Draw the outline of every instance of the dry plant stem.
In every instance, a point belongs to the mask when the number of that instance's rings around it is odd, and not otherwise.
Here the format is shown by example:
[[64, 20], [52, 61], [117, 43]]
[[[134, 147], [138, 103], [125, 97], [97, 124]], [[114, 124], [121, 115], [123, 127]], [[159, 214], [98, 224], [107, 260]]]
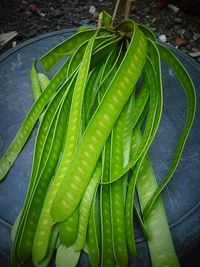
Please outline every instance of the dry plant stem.
[[119, 8], [120, 0], [117, 0], [114, 11], [112, 17], [111, 23], [111, 27], [113, 27], [114, 20], [115, 20], [118, 9]]
[[102, 25], [102, 19], [103, 15], [102, 11], [99, 15], [98, 20], [98, 29], [100, 29]]
[[127, 0], [126, 2], [125, 15], [125, 19], [126, 21], [129, 17], [130, 10], [133, 0]]

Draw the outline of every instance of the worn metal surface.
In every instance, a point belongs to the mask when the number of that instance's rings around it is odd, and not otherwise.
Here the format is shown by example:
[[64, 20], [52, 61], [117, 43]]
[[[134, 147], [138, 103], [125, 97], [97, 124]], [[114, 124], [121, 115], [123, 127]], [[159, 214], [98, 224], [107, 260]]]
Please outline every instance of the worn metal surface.
[[[191, 75], [197, 90], [197, 114], [196, 119], [187, 143], [179, 166], [171, 181], [162, 195], [169, 221], [177, 253], [182, 266], [200, 266], [200, 259], [198, 253], [200, 249], [200, 149], [200, 77], [200, 66], [195, 62], [184, 54], [172, 48]], [[33, 58], [38, 58], [46, 51], [74, 32], [73, 29], [50, 33], [32, 39], [7, 52], [0, 56], [0, 154], [1, 156], [15, 135], [19, 126], [30, 107], [33, 102], [30, 84], [29, 72]], [[186, 112], [186, 99], [179, 83], [176, 79], [172, 71], [163, 64], [164, 102], [164, 113], [158, 133], [150, 151], [150, 155], [158, 180], [161, 181], [169, 164], [178, 136], [183, 125]], [[10, 233], [11, 227], [19, 211], [22, 206], [28, 184], [33, 153], [33, 148], [36, 129], [34, 129], [26, 145], [21, 153], [4, 181], [0, 183], [0, 266], [6, 267], [10, 266], [8, 258], [9, 258], [11, 242], [10, 239]], [[138, 259], [130, 262], [130, 266], [150, 266], [148, 250], [147, 246], [139, 231], [137, 231], [137, 238], [139, 255]], [[85, 255], [78, 266], [88, 266]]]

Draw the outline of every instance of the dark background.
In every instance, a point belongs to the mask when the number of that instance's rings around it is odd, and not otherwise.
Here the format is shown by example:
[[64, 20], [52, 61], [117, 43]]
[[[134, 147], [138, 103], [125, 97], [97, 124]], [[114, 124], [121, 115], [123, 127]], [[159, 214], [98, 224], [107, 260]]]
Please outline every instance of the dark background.
[[[98, 1], [84, 0], [79, 1], [75, 0], [71, 1], [67, 0], [48, 1], [34, 0], [0, 0], [0, 32], [4, 33], [12, 31], [17, 31], [18, 35], [1, 50], [2, 52], [11, 47], [14, 40], [17, 44], [33, 37], [46, 33], [62, 29], [78, 27], [81, 24], [96, 24], [96, 19], [89, 12], [90, 6], [95, 6], [97, 13], [106, 10], [111, 13], [114, 8], [115, 1], [97, 0]], [[182, 1], [155, 0], [151, 1], [145, 0], [141, 1], [137, 0], [134, 1], [130, 17], [134, 19], [138, 22], [152, 28], [157, 37], [162, 34], [166, 35], [167, 41], [168, 42], [175, 45], [178, 44], [180, 49], [188, 53], [200, 51], [200, 0]], [[120, 10], [118, 14], [117, 21], [123, 18], [123, 4], [126, 0], [122, 0]], [[171, 3], [179, 7], [181, 9], [176, 13], [166, 6]], [[200, 63], [200, 56], [194, 58]]]

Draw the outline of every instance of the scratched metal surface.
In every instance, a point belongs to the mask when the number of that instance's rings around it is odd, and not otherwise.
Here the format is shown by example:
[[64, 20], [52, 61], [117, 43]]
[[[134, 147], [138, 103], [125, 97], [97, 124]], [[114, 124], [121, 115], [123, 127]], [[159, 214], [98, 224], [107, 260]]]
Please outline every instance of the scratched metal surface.
[[[197, 116], [179, 166], [171, 181], [162, 195], [171, 228], [174, 241], [178, 255], [183, 266], [199, 266], [200, 260], [198, 256], [198, 251], [200, 247], [200, 158], [200, 137], [199, 133], [200, 127], [200, 68], [198, 64], [180, 52], [175, 52], [191, 75], [196, 87], [198, 101]], [[33, 58], [37, 58], [51, 47], [58, 43], [73, 32], [73, 29], [68, 31], [66, 30], [40, 36], [24, 43], [9, 51], [0, 56], [0, 156], [3, 153], [12, 140], [24, 117], [33, 102], [30, 85], [29, 72]], [[164, 106], [164, 113], [158, 133], [150, 151], [150, 155], [157, 177], [159, 183], [162, 180], [171, 159], [172, 153], [175, 147], [178, 136], [183, 125], [186, 112], [186, 102], [183, 91], [179, 83], [176, 79], [172, 71], [163, 64]], [[33, 147], [36, 130], [35, 128], [26, 145], [21, 153], [4, 181], [0, 185], [0, 266], [10, 266], [8, 258], [9, 258], [11, 242], [10, 239], [10, 229], [23, 203], [28, 183], [33, 153]], [[137, 260], [131, 260], [129, 266], [150, 266], [150, 264], [147, 246], [139, 230], [136, 234], [139, 254]], [[84, 256], [78, 266], [88, 266], [86, 255]]]

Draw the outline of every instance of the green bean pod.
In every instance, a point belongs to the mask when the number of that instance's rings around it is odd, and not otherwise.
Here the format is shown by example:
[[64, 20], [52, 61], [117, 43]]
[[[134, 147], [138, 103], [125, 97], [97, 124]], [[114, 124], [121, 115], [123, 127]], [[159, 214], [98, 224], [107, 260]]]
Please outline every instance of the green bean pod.
[[[180, 266], [176, 255], [172, 239], [163, 204], [161, 198], [159, 197], [152, 210], [148, 217], [144, 219], [144, 224], [149, 236], [148, 244], [150, 252], [152, 267], [166, 266]], [[139, 171], [136, 185], [138, 193], [140, 204], [143, 213], [145, 208], [145, 207], [148, 202], [158, 186], [156, 180], [149, 158], [146, 156], [143, 161], [141, 167]], [[134, 138], [138, 146], [140, 143], [142, 138], [140, 128], [136, 128], [134, 134]]]
[[[103, 46], [104, 48], [111, 43], [115, 42], [117, 38], [116, 34], [113, 35], [106, 35], [105, 34], [104, 39], [102, 42], [98, 42], [97, 44], [97, 41], [95, 42], [96, 46], [95, 45], [94, 53], [98, 52], [96, 51], [101, 51]], [[96, 40], [98, 40], [97, 38]]]
[[34, 265], [37, 267], [45, 267], [49, 266], [49, 264], [52, 258], [56, 245], [58, 237], [58, 230], [57, 226], [55, 226], [52, 232], [49, 243], [47, 252], [44, 259], [42, 261], [38, 262], [34, 262], [34, 258], [33, 261]]
[[[113, 235], [111, 217], [111, 211], [110, 190], [110, 185], [101, 185], [100, 190], [100, 205], [101, 227], [101, 265], [102, 267], [111, 266], [109, 267], [115, 266], [116, 262], [115, 261], [113, 246]], [[109, 137], [105, 145], [104, 150], [102, 156], [102, 165], [103, 169], [102, 174], [102, 180], [105, 181], [109, 181], [110, 179], [110, 168], [111, 138]]]
[[[142, 155], [143, 154], [147, 152], [154, 138], [158, 128], [160, 121], [162, 110], [162, 87], [160, 82], [158, 88], [157, 85], [157, 82], [154, 73], [153, 67], [150, 59], [148, 58], [147, 58], [144, 69], [145, 69], [146, 75], [150, 78], [148, 78], [150, 82], [151, 78], [152, 78], [150, 89], [150, 105], [144, 131], [143, 139], [137, 151], [130, 160], [130, 161], [123, 169], [120, 173], [115, 175], [115, 177], [113, 177], [112, 182], [116, 181], [126, 173], [135, 165]], [[153, 90], [157, 87], [157, 88], [159, 89], [157, 90]]]
[[50, 82], [49, 78], [45, 75], [42, 73], [38, 73], [38, 78], [41, 90], [42, 93], [47, 87]]
[[149, 99], [149, 83], [148, 79], [145, 79], [145, 77], [143, 77], [142, 82], [142, 86], [140, 90], [139, 91], [138, 96], [137, 94], [136, 99], [134, 107], [134, 112], [132, 118], [132, 123], [131, 121], [132, 127], [132, 129], [134, 129], [139, 120], [142, 115], [143, 113], [144, 115], [144, 110], [146, 106]]
[[[134, 231], [133, 212], [135, 211], [137, 218], [139, 218], [139, 221], [142, 226], [143, 231], [146, 237], [147, 235], [146, 230], [141, 221], [141, 219], [134, 204], [134, 192], [133, 188], [131, 189], [130, 190], [132, 178], [130, 178], [129, 181], [126, 198], [125, 205], [125, 215], [126, 229], [127, 241], [129, 249], [129, 250], [133, 256], [136, 256], [137, 254]], [[131, 129], [139, 126], [137, 125], [139, 124], [143, 124], [144, 120], [141, 115], [144, 111], [145, 105], [147, 105], [147, 100], [149, 96], [149, 86], [147, 80], [148, 79], [143, 79], [143, 83], [141, 88], [135, 99], [136, 100], [132, 103], [133, 107], [133, 116], [131, 116], [131, 122], [129, 122], [129, 125], [131, 125]], [[128, 142], [128, 155], [125, 156], [125, 166], [129, 161], [130, 155], [134, 153], [136, 153], [137, 149], [135, 142], [134, 135], [132, 137], [132, 130], [131, 133], [131, 143]], [[134, 129], [133, 132], [134, 133]]]
[[39, 98], [42, 92], [38, 76], [38, 74], [35, 67], [35, 60], [34, 60], [30, 73], [31, 79], [31, 83], [33, 96], [35, 101]]
[[68, 248], [60, 244], [57, 250], [56, 257], [56, 267], [75, 267], [77, 264], [80, 256], [80, 252], [75, 252], [72, 246]]
[[[74, 90], [70, 112], [69, 122], [68, 127], [67, 135], [65, 143], [65, 146], [62, 157], [49, 191], [46, 197], [45, 201], [39, 221], [37, 228], [33, 246], [34, 248], [34, 257], [39, 261], [44, 257], [45, 249], [48, 243], [49, 238], [53, 224], [49, 211], [55, 195], [58, 189], [68, 167], [77, 144], [79, 136], [81, 118], [81, 114], [83, 95], [84, 90], [86, 82], [87, 74], [89, 70], [90, 55], [92, 51], [95, 36], [89, 42], [86, 49], [84, 54], [83, 61], [80, 68]], [[45, 232], [45, 240], [43, 237], [43, 244], [39, 250], [38, 248], [40, 243], [41, 237], [41, 233]]]
[[2, 180], [5, 176], [14, 162], [23, 147], [33, 128], [36, 122], [44, 108], [49, 101], [52, 96], [65, 77], [66, 70], [68, 65], [67, 61], [54, 76], [49, 84], [46, 89], [39, 98], [34, 104], [30, 110], [28, 114], [24, 120], [15, 137], [10, 145], [5, 152], [0, 160], [0, 180]]
[[[124, 213], [125, 215], [124, 203], [125, 201], [124, 196], [125, 198], [124, 186], [126, 182], [126, 176], [124, 178], [115, 182], [111, 184], [110, 189], [111, 214], [111, 220], [113, 233], [112, 234], [113, 246], [115, 258], [119, 266], [127, 266], [128, 260], [128, 256], [126, 235]], [[123, 154], [123, 146], [124, 134], [125, 120], [128, 106], [126, 105], [119, 116], [116, 122], [112, 131], [111, 138], [111, 158], [110, 162], [111, 166], [110, 167], [111, 177], [113, 177], [118, 170], [123, 168], [123, 161], [124, 163]]]
[[[23, 206], [22, 212], [20, 218], [20, 220], [18, 224], [17, 231], [15, 237], [14, 243], [12, 249], [12, 255], [13, 261], [15, 261], [14, 258], [18, 259], [18, 247], [19, 247], [21, 243], [19, 240], [22, 236], [23, 230], [27, 216], [28, 208], [32, 194], [33, 190], [34, 190], [37, 179], [36, 172], [37, 174], [37, 168], [36, 163], [37, 165], [37, 159], [41, 154], [42, 150], [40, 150], [40, 147], [37, 146], [39, 142], [37, 142], [35, 148], [34, 158], [35, 158], [34, 164], [32, 168], [32, 173], [30, 182], [24, 205]], [[24, 256], [22, 257], [28, 258], [30, 255], [31, 247], [31, 243], [29, 246], [29, 252], [24, 253]], [[49, 127], [53, 130], [52, 133], [49, 133], [52, 139], [52, 137], [55, 126], [55, 119], [54, 122], [53, 127]], [[41, 140], [44, 142], [45, 140], [46, 139], [42, 137], [46, 137], [42, 134], [41, 134], [41, 138], [36, 139], [39, 141]], [[51, 119], [51, 115], [50, 118], [48, 115], [48, 120]], [[51, 106], [51, 108], [52, 106], [54, 111], [54, 107], [52, 104]], [[45, 113], [49, 115], [51, 114], [51, 112], [49, 113]], [[41, 126], [45, 125], [45, 123], [40, 125]], [[49, 129], [46, 125], [46, 129], [48, 130]], [[46, 120], [46, 115], [44, 120], [45, 122]], [[40, 127], [41, 130], [44, 127]], [[25, 254], [28, 254], [28, 256], [25, 256]], [[39, 131], [40, 134], [42, 131]], [[61, 100], [59, 99], [58, 99], [59, 101]]]
[[154, 34], [150, 29], [143, 25], [138, 25], [141, 31], [143, 32], [147, 39], [149, 39], [153, 42], [156, 43], [157, 41], [157, 40]]
[[[155, 87], [156, 89], [156, 81], [151, 62], [147, 57], [144, 68], [145, 70], [145, 74], [148, 78], [149, 82], [151, 77], [153, 78], [150, 88], [150, 106], [148, 112], [147, 120], [145, 125], [143, 138], [139, 148], [138, 148], [136, 153], [131, 157], [128, 164], [120, 171], [114, 175], [109, 183], [111, 183], [115, 182], [121, 178], [135, 165], [142, 155], [142, 154], [147, 152], [152, 142], [156, 132], [159, 124], [159, 120], [157, 120], [155, 125], [154, 123], [158, 108], [157, 109], [158, 102], [159, 104], [159, 112], [158, 112], [160, 115], [160, 111], [162, 100], [161, 102], [162, 96], [162, 91], [160, 90], [154, 90]], [[137, 121], [138, 120], [141, 114], [137, 114], [136, 119], [133, 120]], [[163, 89], [160, 86], [159, 89]]]
[[83, 42], [75, 51], [70, 60], [70, 61], [67, 72], [67, 77], [69, 77], [76, 69], [78, 64], [79, 65], [81, 63], [86, 47], [88, 43], [88, 39], [87, 41]]
[[147, 205], [144, 212], [144, 216], [148, 216], [153, 205], [159, 195], [165, 187], [170, 180], [176, 169], [180, 160], [183, 150], [194, 120], [196, 108], [196, 96], [195, 89], [190, 77], [182, 65], [174, 55], [166, 48], [163, 45], [157, 44], [157, 48], [158, 48], [162, 59], [173, 69], [177, 77], [180, 81], [182, 85], [186, 95], [187, 99], [188, 109], [186, 121], [178, 142], [173, 158], [171, 165], [167, 173], [160, 186], [156, 190], [156, 191]]
[[[134, 202], [135, 189], [137, 178], [143, 161], [146, 154], [148, 150], [146, 149], [141, 156], [137, 162], [135, 167], [134, 168], [133, 173], [130, 179], [128, 189], [126, 201], [126, 222], [130, 222], [127, 225], [128, 242], [129, 248], [133, 255], [134, 255], [136, 250], [134, 237], [133, 226], [133, 213], [132, 215]], [[153, 67], [149, 60], [147, 60], [146, 63], [146, 73], [148, 78], [147, 78], [150, 83], [151, 80], [150, 89], [150, 102], [149, 114], [152, 112], [152, 113], [154, 117], [158, 114], [159, 114], [157, 117], [160, 116], [160, 110], [162, 103], [161, 98], [162, 100], [162, 94], [158, 93], [161, 92], [160, 87], [161, 89], [160, 83], [157, 82]], [[154, 125], [152, 125], [151, 130], [149, 133], [151, 137], [148, 142], [151, 143], [154, 136], [156, 132], [159, 121], [158, 117]], [[137, 154], [138, 152], [138, 146], [135, 140], [133, 138], [132, 143], [132, 154]], [[154, 105], [154, 91], [157, 96], [157, 105]], [[151, 110], [151, 106], [154, 108], [150, 111]], [[145, 127], [144, 134], [145, 136], [145, 131], [146, 129]], [[145, 87], [141, 88], [144, 90]], [[148, 124], [148, 120], [147, 118], [147, 122]]]
[[98, 267], [100, 263], [100, 211], [99, 194], [98, 190], [96, 190], [92, 205], [90, 212], [89, 220], [88, 224], [87, 235], [86, 243], [87, 245], [90, 263], [92, 267]]
[[102, 168], [101, 166], [101, 162], [98, 162], [87, 188], [79, 205], [80, 216], [79, 217], [79, 224], [77, 237], [75, 242], [73, 246], [75, 250], [75, 251], [79, 251], [84, 248], [84, 247], [86, 240], [87, 228], [90, 212], [92, 203], [101, 173]]
[[91, 64], [90, 68], [92, 69], [95, 66], [100, 62], [103, 60], [105, 60], [111, 51], [113, 51], [114, 48], [119, 46], [120, 42], [123, 38], [124, 37], [120, 36], [119, 37], [107, 42], [106, 42], [104, 46], [99, 47], [99, 49], [95, 50], [92, 56], [91, 60]]
[[123, 153], [123, 160], [122, 167], [126, 166], [128, 163], [130, 158], [131, 146], [132, 133], [133, 129], [132, 125], [133, 117], [137, 117], [135, 115], [137, 111], [136, 110], [135, 108], [136, 104], [135, 97], [135, 93], [134, 91], [127, 103], [127, 110], [125, 115], [124, 124], [123, 137], [122, 141]]
[[[171, 266], [180, 267], [175, 250], [160, 193], [166, 187], [177, 167], [195, 116], [196, 106], [196, 98], [194, 86], [187, 72], [173, 54], [164, 46], [158, 43], [155, 36], [151, 30], [128, 19], [113, 27], [113, 17], [105, 12], [99, 13], [98, 28], [89, 26], [81, 27], [78, 32], [55, 47], [40, 58], [45, 70], [49, 70], [62, 60], [66, 61], [50, 81], [45, 75], [37, 72], [34, 61], [31, 71], [31, 82], [35, 102], [18, 131], [14, 139], [0, 160], [0, 181], [4, 178], [22, 149], [38, 119], [40, 119], [34, 150], [34, 156], [29, 184], [23, 207], [16, 220], [11, 233], [12, 243], [11, 260], [13, 266], [24, 266], [32, 255], [32, 263], [37, 267], [44, 267], [48, 266], [56, 249], [56, 267], [71, 267], [77, 264], [81, 250], [87, 253], [92, 267], [124, 267], [128, 265], [128, 251], [135, 257], [137, 253], [134, 232], [134, 225], [137, 218], [148, 244], [152, 267]], [[163, 99], [161, 67], [161, 58], [173, 70], [182, 84], [186, 96], [188, 108], [185, 122], [170, 166], [162, 182], [159, 186], [147, 154], [157, 132], [162, 115]], [[139, 197], [136, 202], [136, 192]]]
[[[90, 105], [86, 114], [86, 118], [88, 122], [89, 122], [96, 109], [98, 105], [98, 96], [100, 96], [102, 98], [106, 91], [118, 68], [121, 57], [121, 47], [119, 48], [117, 48], [110, 52], [106, 61], [102, 68], [101, 73], [99, 73], [99, 81], [98, 86], [96, 86], [91, 94], [90, 99]], [[116, 56], [117, 52], [119, 54]], [[98, 94], [100, 91], [100, 95]]]
[[[75, 153], [67, 172], [63, 181], [52, 205], [51, 212], [52, 217], [55, 222], [66, 220], [73, 212], [78, 205], [82, 196], [87, 186], [104, 144], [109, 135], [114, 124], [118, 116], [129, 97], [137, 81], [143, 67], [146, 56], [147, 43], [143, 35], [135, 25], [132, 39], [129, 47], [119, 68], [108, 89], [90, 122], [85, 132]], [[66, 191], [66, 187], [68, 187], [67, 193]], [[66, 185], [66, 178], [68, 182]]]
[[[32, 88], [33, 86], [32, 90], [35, 91], [35, 90], [41, 93], [42, 92], [44, 91], [49, 83], [49, 79], [42, 73], [37, 73], [35, 68], [35, 64], [33, 64], [31, 71], [31, 76]], [[22, 210], [21, 210], [18, 215], [16, 219], [12, 228], [11, 235], [11, 239], [13, 244], [15, 237], [16, 233], [19, 226], [20, 219], [22, 215]], [[35, 94], [35, 102], [40, 95], [39, 94]], [[34, 184], [33, 181], [34, 179], [31, 178], [29, 182]], [[37, 153], [40, 154], [41, 154], [41, 150]], [[43, 140], [41, 144], [42, 145], [44, 140]], [[40, 139], [39, 137], [37, 140], [37, 142], [39, 138]], [[31, 185], [28, 186], [31, 187]], [[29, 189], [28, 189], [29, 191], [31, 190]], [[40, 149], [40, 144], [39, 147]], [[28, 192], [27, 195], [29, 194]], [[39, 86], [39, 90], [38, 88]], [[32, 171], [33, 173], [33, 170]]]
[[[61, 147], [62, 143], [62, 139], [65, 132], [64, 130], [66, 126], [67, 122], [66, 123], [67, 118], [66, 114], [68, 109], [69, 103], [68, 98], [65, 97], [66, 100], [61, 110], [59, 106], [57, 112], [59, 112], [57, 117], [53, 104], [51, 106], [56, 115], [53, 118], [52, 124], [58, 124], [58, 127], [53, 126], [53, 129], [55, 129], [53, 136], [53, 140], [49, 153], [50, 155], [43, 167], [43, 170], [38, 174], [39, 176], [36, 181], [35, 186], [32, 185], [32, 189], [27, 196], [27, 200], [24, 207], [23, 216], [19, 225], [19, 228], [17, 232], [16, 239], [14, 242], [13, 250], [12, 254], [14, 259], [17, 255], [18, 260], [22, 262], [26, 261], [30, 255], [32, 250], [32, 245], [40, 213], [48, 187], [54, 172], [56, 165], [58, 161]], [[48, 116], [51, 116], [51, 112], [47, 112]], [[65, 95], [68, 94], [66, 90]], [[57, 99], [59, 100], [59, 96]]]
[[[46, 111], [44, 115], [38, 130], [35, 147], [34, 150], [34, 156], [32, 170], [30, 181], [31, 185], [29, 186], [32, 187], [35, 183], [36, 177], [38, 176], [42, 169], [47, 159], [52, 142], [56, 119], [54, 119], [57, 115], [55, 111], [58, 109], [61, 102], [62, 98], [68, 87], [68, 82], [61, 87], [59, 91], [52, 100], [48, 106]], [[54, 122], [54, 127], [50, 125]], [[29, 192], [28, 195], [30, 194]]]
[[97, 30], [95, 29], [89, 29], [84, 31], [83, 31], [76, 33], [78, 34], [73, 35], [69, 38], [65, 40], [49, 51], [44, 55], [40, 59], [46, 71], [48, 71], [59, 61], [63, 58], [67, 56], [72, 54], [80, 45], [82, 43], [89, 39]]
[[69, 247], [73, 245], [77, 237], [78, 230], [79, 226], [79, 206], [68, 220], [59, 224], [59, 237], [61, 244], [67, 247]]
[[147, 240], [149, 240], [149, 231], [148, 233], [147, 228], [145, 224], [144, 225], [144, 221], [140, 213], [139, 209], [135, 203], [133, 203], [133, 214], [135, 214], [136, 218], [137, 219], [139, 224], [144, 236], [146, 239]]
[[36, 142], [34, 150], [34, 156], [32, 169], [31, 174], [30, 182], [28, 190], [27, 196], [31, 195], [31, 191], [36, 183], [36, 179], [44, 165], [48, 156], [52, 141], [54, 130], [55, 122], [57, 120], [53, 118], [58, 115], [54, 112], [59, 106], [59, 105], [64, 94], [69, 85], [69, 81], [66, 83], [64, 83], [56, 95], [49, 104], [39, 127], [36, 139]]
[[102, 73], [104, 68], [103, 64], [99, 64], [91, 71], [90, 72], [87, 83], [85, 90], [84, 97], [84, 102], [83, 111], [85, 128], [86, 126], [86, 119], [88, 116], [89, 111], [92, 99], [92, 96], [97, 89], [99, 85], [102, 74], [101, 76], [101, 72]]

